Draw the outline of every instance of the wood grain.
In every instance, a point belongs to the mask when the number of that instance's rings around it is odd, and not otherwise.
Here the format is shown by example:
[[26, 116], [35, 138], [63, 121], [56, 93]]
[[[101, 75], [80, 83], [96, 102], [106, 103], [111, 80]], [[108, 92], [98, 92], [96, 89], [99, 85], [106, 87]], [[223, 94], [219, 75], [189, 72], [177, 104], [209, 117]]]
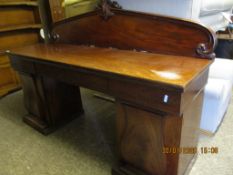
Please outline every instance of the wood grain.
[[[52, 34], [55, 38], [55, 42], [63, 43], [76, 44], [95, 45], [101, 47], [112, 47], [120, 49], [129, 50], [135, 49], [140, 51], [144, 51], [175, 55], [180, 55], [213, 59], [213, 53], [216, 43], [216, 38], [213, 32], [196, 23], [176, 18], [168, 17], [136, 12], [112, 9], [112, 13], [116, 14], [106, 21], [101, 16], [102, 12], [101, 10], [92, 12], [71, 18], [55, 23], [53, 28]], [[203, 43], [203, 45], [199, 44]]]
[[15, 84], [17, 87], [18, 82], [16, 78], [16, 76], [14, 70], [10, 67], [10, 63], [6, 63], [4, 64], [0, 64], [0, 79], [1, 85], [0, 83], [0, 88], [5, 87], [10, 84]]
[[13, 70], [10, 66], [7, 56], [5, 56], [5, 51], [11, 48], [23, 46], [30, 44], [34, 44], [40, 40], [39, 34], [38, 32], [41, 27], [41, 21], [38, 13], [38, 5], [36, 0], [32, 1], [26, 0], [25, 1], [19, 0], [1, 0], [0, 3], [0, 50], [0, 96], [5, 95], [12, 91], [21, 87], [19, 79], [17, 74]]
[[[127, 162], [137, 168], [146, 171], [146, 173], [153, 175], [162, 174], [166, 174], [166, 167], [167, 161], [165, 156], [162, 151], [163, 149], [163, 117], [146, 111], [141, 110], [138, 108], [134, 108], [130, 106], [118, 103], [117, 108], [118, 109], [117, 114], [117, 123], [118, 137], [117, 135], [118, 141], [118, 147], [120, 152], [120, 156], [123, 162]], [[179, 143], [179, 138], [176, 142]]]
[[[182, 131], [181, 136], [180, 147], [197, 148], [198, 144], [199, 135], [199, 131], [200, 121], [203, 103], [203, 90], [201, 90], [198, 94], [197, 96], [193, 96], [193, 100], [191, 104], [190, 103], [184, 112], [183, 115]], [[197, 154], [180, 154], [179, 160], [179, 164], [178, 171], [183, 173], [184, 172], [185, 172], [189, 164], [196, 155]]]
[[117, 104], [117, 135], [119, 155], [119, 166], [111, 171], [113, 175], [180, 175], [184, 174], [195, 154], [189, 155], [174, 153], [163, 153], [163, 148], [197, 147], [199, 124], [203, 98], [203, 89], [207, 81], [209, 68], [214, 57], [213, 50], [216, 44], [214, 34], [206, 28], [193, 22], [173, 18], [106, 8], [106, 0], [105, 9], [99, 10], [54, 24], [52, 32], [53, 44], [38, 44], [10, 50], [9, 54], [12, 65], [21, 75], [24, 87], [25, 103], [31, 115], [24, 118], [26, 122], [44, 134], [59, 123], [63, 123], [64, 120], [71, 120], [74, 113], [82, 111], [80, 95], [76, 90], [81, 86], [109, 94], [116, 98]]
[[15, 71], [12, 69], [7, 55], [6, 56], [5, 51], [11, 48], [19, 46], [25, 46], [25, 45], [37, 43], [39, 39], [39, 37], [37, 33], [37, 30], [27, 30], [26, 28], [26, 30], [7, 32], [0, 33], [0, 52], [2, 53], [0, 57], [0, 92], [1, 90], [0, 96], [5, 95], [12, 91], [21, 87], [19, 78]]
[[33, 58], [39, 61], [46, 61], [56, 63], [60, 63], [74, 66], [81, 69], [83, 68], [88, 69], [95, 71], [100, 71], [107, 74], [113, 74], [131, 77], [144, 80], [155, 83], [158, 82], [161, 86], [161, 83], [168, 84], [175, 87], [182, 89], [186, 87], [190, 82], [194, 78], [199, 75], [200, 72], [209, 67], [212, 62], [208, 60], [202, 59], [197, 59], [189, 57], [175, 56], [170, 56], [158, 54], [147, 53], [143, 53], [131, 51], [124, 51], [115, 49], [93, 48], [83, 46], [79, 46], [63, 44], [49, 44], [47, 45], [41, 44], [36, 45], [28, 46], [16, 49], [11, 49], [11, 54], [16, 55], [21, 55]]
[[50, 11], [51, 17], [53, 22], [55, 22], [65, 19], [65, 10], [62, 6], [62, 0], [49, 0], [48, 3], [49, 1]]
[[19, 80], [17, 75], [15, 71], [11, 68], [10, 62], [8, 56], [4, 53], [2, 54], [0, 54], [0, 87], [0, 96], [2, 96], [8, 94], [10, 92], [20, 88]]
[[[55, 49], [51, 53], [49, 47], [52, 45], [43, 45], [45, 54], [37, 47], [42, 45], [35, 45], [17, 49], [9, 53], [12, 65], [20, 73], [24, 80], [24, 92], [26, 96], [28, 107], [28, 111], [35, 109], [32, 113], [38, 114], [23, 119], [28, 123], [35, 128], [45, 134], [51, 132], [51, 128], [55, 129], [53, 123], [59, 123], [69, 116], [74, 116], [68, 113], [81, 108], [76, 105], [71, 105], [73, 100], [81, 99], [74, 96], [75, 86], [82, 86], [108, 93], [116, 98], [118, 103], [117, 126], [119, 149], [119, 157], [122, 165], [117, 169], [113, 169], [113, 174], [120, 175], [125, 175], [138, 174], [142, 172], [147, 175], [180, 175], [184, 173], [194, 155], [163, 154], [162, 149], [164, 147], [173, 148], [197, 146], [197, 132], [199, 129], [199, 120], [202, 104], [202, 95], [203, 88], [207, 81], [208, 69], [212, 61], [208, 60], [186, 57], [183, 60], [183, 64], [178, 64], [177, 68], [182, 72], [191, 60], [195, 63], [199, 63], [197, 70], [193, 65], [189, 68], [195, 72], [185, 82], [184, 86], [170, 84], [164, 85], [163, 79], [155, 79], [145, 80], [147, 73], [143, 79], [137, 74], [132, 78], [126, 73], [134, 64], [143, 65], [145, 70], [152, 65], [155, 66], [157, 61], [166, 65], [172, 69], [171, 62], [175, 68], [176, 63], [182, 60], [182, 57], [171, 56], [147, 53], [139, 53], [131, 51], [118, 51], [103, 53], [101, 48], [87, 48], [82, 46], [71, 46], [70, 53], [63, 49]], [[112, 69], [111, 65], [113, 60], [118, 60], [120, 64], [119, 68]], [[168, 95], [169, 99], [166, 103], [164, 100], [164, 95]], [[68, 102], [66, 104], [62, 94], [67, 97]], [[123, 72], [119, 75], [114, 71]], [[165, 58], [170, 58], [169, 63]], [[63, 48], [67, 45], [59, 45]], [[136, 55], [129, 57], [131, 53]], [[157, 64], [156, 70], [160, 68]], [[103, 61], [98, 60], [99, 56]], [[124, 67], [124, 72], [120, 69]], [[34, 104], [35, 106], [31, 106], [28, 104]], [[78, 47], [82, 48], [79, 52]], [[107, 73], [106, 66], [109, 70]], [[91, 51], [97, 49], [98, 51]], [[99, 66], [97, 69], [95, 65]]]
[[3, 51], [11, 49], [11, 48], [20, 47], [27, 45], [38, 43], [39, 38], [38, 31], [39, 30], [24, 30], [20, 31], [16, 31], [12, 32], [0, 33], [0, 51]]
[[0, 20], [1, 22], [0, 27], [11, 26], [11, 25], [28, 24], [32, 24], [36, 23], [34, 16], [34, 12], [33, 8], [21, 7], [22, 8], [12, 7], [1, 7], [0, 5]]
[[22, 25], [16, 25], [4, 27], [0, 28], [0, 32], [6, 32], [18, 30], [33, 29], [41, 29], [42, 27], [42, 25], [40, 24], [26, 24]]
[[[167, 154], [163, 153], [163, 148], [189, 148], [197, 148], [198, 140], [198, 135], [203, 96], [203, 91], [201, 90], [189, 105], [181, 116], [173, 116], [165, 114], [153, 113], [140, 108], [128, 105], [118, 100], [117, 107], [117, 135], [119, 154], [121, 164], [118, 169], [114, 169], [113, 174], [119, 175], [144, 174], [140, 172], [150, 175], [180, 175], [184, 174], [189, 165], [189, 164], [196, 155], [191, 153], [180, 153], [176, 152]], [[137, 174], [137, 169], [139, 170]]]
[[36, 0], [34, 1], [29, 1], [31, 0], [26, 1], [22, 1], [18, 0], [19, 1], [15, 0], [17, 1], [12, 0], [14, 1], [0, 1], [0, 6], [19, 6], [17, 5], [24, 6], [38, 6], [37, 1]]
[[34, 75], [29, 75], [20, 73], [20, 77], [22, 81], [24, 93], [24, 100], [25, 106], [29, 113], [29, 115], [25, 116], [24, 119], [25, 122], [28, 123], [38, 130], [44, 134], [48, 134], [61, 125], [73, 119], [83, 112], [81, 98], [79, 89], [75, 86], [69, 85], [63, 83], [49, 78], [43, 77], [38, 77]]

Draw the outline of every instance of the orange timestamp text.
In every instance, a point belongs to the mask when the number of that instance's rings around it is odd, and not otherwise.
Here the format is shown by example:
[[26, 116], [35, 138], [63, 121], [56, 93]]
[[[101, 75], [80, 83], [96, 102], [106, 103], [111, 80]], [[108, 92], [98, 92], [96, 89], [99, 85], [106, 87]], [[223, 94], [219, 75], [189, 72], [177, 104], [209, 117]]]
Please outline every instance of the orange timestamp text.
[[179, 148], [175, 147], [163, 147], [162, 152], [165, 154], [194, 154], [198, 153], [203, 154], [218, 154], [219, 150], [218, 147], [199, 147], [201, 148], [195, 147], [177, 147]]

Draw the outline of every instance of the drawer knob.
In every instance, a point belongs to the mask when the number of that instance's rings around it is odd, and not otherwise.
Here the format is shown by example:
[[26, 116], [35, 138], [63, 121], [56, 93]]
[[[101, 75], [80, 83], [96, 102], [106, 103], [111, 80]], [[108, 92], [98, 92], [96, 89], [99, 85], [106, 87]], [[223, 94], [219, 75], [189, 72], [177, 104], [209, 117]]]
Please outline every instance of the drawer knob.
[[169, 99], [169, 97], [166, 93], [166, 95], [164, 95], [163, 101], [164, 103], [168, 103]]

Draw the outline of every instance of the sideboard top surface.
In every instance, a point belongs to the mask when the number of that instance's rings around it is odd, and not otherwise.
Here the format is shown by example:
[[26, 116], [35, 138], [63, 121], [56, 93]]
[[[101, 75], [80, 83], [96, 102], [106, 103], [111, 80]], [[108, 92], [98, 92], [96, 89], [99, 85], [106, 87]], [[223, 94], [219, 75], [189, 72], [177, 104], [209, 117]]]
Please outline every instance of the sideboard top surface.
[[156, 84], [156, 83], [167, 84], [167, 85], [183, 89], [196, 77], [210, 65], [212, 61], [207, 59], [201, 59], [189, 57], [165, 55], [159, 54], [130, 51], [121, 50], [110, 48], [101, 48], [64, 44], [38, 44], [24, 47], [11, 50], [10, 54], [13, 55], [26, 56], [33, 60], [64, 64], [73, 66], [78, 68], [82, 68], [91, 70], [123, 76], [136, 79], [146, 80]]

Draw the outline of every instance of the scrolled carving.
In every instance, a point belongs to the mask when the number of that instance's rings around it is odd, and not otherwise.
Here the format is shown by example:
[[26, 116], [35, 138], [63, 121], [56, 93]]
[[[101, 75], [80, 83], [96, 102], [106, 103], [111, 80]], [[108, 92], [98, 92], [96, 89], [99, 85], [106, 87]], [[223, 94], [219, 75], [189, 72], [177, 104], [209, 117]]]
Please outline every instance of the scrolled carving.
[[115, 15], [114, 14], [111, 10], [111, 8], [115, 8], [119, 9], [123, 8], [115, 1], [107, 0], [102, 0], [100, 6], [99, 4], [98, 8], [102, 9], [102, 13], [101, 16], [106, 20], [107, 20], [111, 17]]
[[122, 9], [122, 5], [121, 7], [118, 2], [114, 1], [111, 1], [109, 0], [108, 4], [109, 3], [111, 7], [111, 8]]
[[210, 47], [208, 43], [202, 43], [198, 44], [196, 51], [198, 55], [199, 56], [203, 58], [213, 59], [215, 58], [215, 54], [213, 48]]
[[52, 33], [51, 32], [50, 37], [53, 41], [55, 41], [59, 40], [60, 36], [60, 35], [56, 33]]

